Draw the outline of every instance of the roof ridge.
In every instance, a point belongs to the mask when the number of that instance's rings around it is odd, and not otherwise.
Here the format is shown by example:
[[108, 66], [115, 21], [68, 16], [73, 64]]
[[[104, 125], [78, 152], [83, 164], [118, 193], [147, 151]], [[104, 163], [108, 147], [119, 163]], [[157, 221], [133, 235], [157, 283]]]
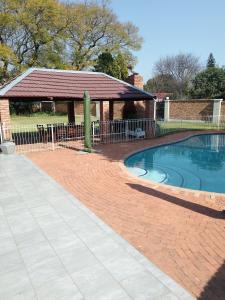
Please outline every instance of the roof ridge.
[[33, 71], [38, 71], [51, 72], [60, 73], [64, 73], [79, 74], [79, 73], [84, 74], [98, 74], [103, 75], [106, 73], [91, 71], [87, 71], [73, 70], [63, 69], [59, 69], [43, 68], [33, 68]]

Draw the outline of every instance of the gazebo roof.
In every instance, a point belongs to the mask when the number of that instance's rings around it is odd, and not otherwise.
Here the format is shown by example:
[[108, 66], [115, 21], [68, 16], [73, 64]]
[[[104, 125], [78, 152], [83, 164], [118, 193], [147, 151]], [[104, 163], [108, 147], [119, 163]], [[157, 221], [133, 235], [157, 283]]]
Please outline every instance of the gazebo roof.
[[61, 70], [50, 69], [31, 68], [15, 79], [10, 83], [4, 86], [0, 91], [0, 98], [9, 98], [14, 100], [25, 99], [53, 99], [68, 100], [70, 99], [75, 100], [79, 100], [83, 99], [83, 94], [86, 89], [89, 93], [92, 100], [149, 100], [153, 99], [153, 95], [135, 87], [123, 81], [122, 81], [103, 73], [79, 71]]

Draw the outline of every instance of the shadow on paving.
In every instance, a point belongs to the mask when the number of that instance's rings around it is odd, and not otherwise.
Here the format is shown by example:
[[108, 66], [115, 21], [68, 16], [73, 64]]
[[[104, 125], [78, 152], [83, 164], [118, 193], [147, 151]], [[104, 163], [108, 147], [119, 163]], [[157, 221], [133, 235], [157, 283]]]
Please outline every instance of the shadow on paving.
[[[200, 204], [194, 203], [174, 196], [160, 191], [158, 191], [149, 187], [144, 186], [139, 184], [127, 183], [127, 185], [136, 190], [142, 193], [144, 193], [160, 199], [161, 200], [166, 201], [198, 213], [212, 218], [219, 219], [225, 219], [225, 214], [221, 211], [216, 210], [212, 208], [207, 207]], [[225, 300], [225, 296], [224, 299]]]
[[204, 289], [201, 293], [199, 297], [196, 299], [201, 300], [224, 300], [225, 298], [225, 260], [224, 262], [214, 275], [208, 282]]

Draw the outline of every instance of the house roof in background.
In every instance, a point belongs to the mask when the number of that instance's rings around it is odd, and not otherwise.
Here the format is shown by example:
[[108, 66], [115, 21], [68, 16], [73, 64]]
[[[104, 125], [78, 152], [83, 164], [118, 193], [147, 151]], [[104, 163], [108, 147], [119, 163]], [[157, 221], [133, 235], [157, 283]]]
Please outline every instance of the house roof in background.
[[158, 99], [164, 99], [165, 98], [173, 95], [173, 93], [161, 92], [157, 92], [152, 94]]
[[10, 83], [4, 86], [0, 91], [0, 98], [6, 97], [15, 99], [24, 98], [28, 99], [33, 98], [57, 98], [62, 100], [74, 99], [83, 100], [83, 94], [86, 89], [89, 93], [92, 100], [141, 100], [152, 99], [153, 95], [115, 78], [103, 73], [93, 72], [77, 71], [33, 68], [32, 68], [31, 68], [15, 79]]

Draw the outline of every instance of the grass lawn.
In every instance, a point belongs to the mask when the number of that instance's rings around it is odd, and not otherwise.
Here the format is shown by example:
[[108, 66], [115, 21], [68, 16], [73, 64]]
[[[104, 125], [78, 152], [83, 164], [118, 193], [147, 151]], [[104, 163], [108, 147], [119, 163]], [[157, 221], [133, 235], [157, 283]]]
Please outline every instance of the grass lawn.
[[218, 128], [217, 124], [215, 124], [207, 122], [198, 122], [192, 121], [189, 122], [185, 121], [177, 121], [163, 122], [160, 121], [156, 123], [159, 125], [160, 129], [167, 131], [171, 130], [171, 131], [191, 129], [192, 130], [199, 130], [224, 129], [225, 126], [222, 126], [221, 128], [221, 124]]
[[63, 123], [68, 122], [68, 120], [67, 116], [51, 116], [47, 115], [45, 116], [31, 116], [33, 117], [25, 116], [12, 116], [11, 119], [11, 124], [16, 126], [23, 125], [29, 125], [44, 124], [59, 123]]
[[[65, 115], [56, 114], [40, 113], [35, 113], [31, 115], [21, 115], [19, 116], [15, 115], [11, 115], [11, 122], [13, 129], [11, 130], [15, 133], [20, 132], [33, 132], [37, 131], [37, 124], [41, 124], [45, 125], [47, 124], [64, 123], [68, 123], [68, 117], [65, 113]], [[76, 124], [80, 124], [83, 120], [83, 115], [76, 115], [75, 117], [76, 121]], [[96, 117], [92, 116], [92, 121], [96, 121]]]
[[[68, 123], [68, 117], [65, 113], [65, 115], [50, 114], [44, 113], [35, 113], [29, 116], [21, 115], [19, 116], [15, 115], [11, 115], [11, 124], [15, 126], [18, 126], [33, 125], [36, 127], [37, 124], [45, 124], [64, 123]], [[77, 115], [75, 116], [76, 122], [76, 124], [80, 124], [83, 120], [83, 115]], [[92, 116], [92, 121], [96, 121], [96, 117]]]

